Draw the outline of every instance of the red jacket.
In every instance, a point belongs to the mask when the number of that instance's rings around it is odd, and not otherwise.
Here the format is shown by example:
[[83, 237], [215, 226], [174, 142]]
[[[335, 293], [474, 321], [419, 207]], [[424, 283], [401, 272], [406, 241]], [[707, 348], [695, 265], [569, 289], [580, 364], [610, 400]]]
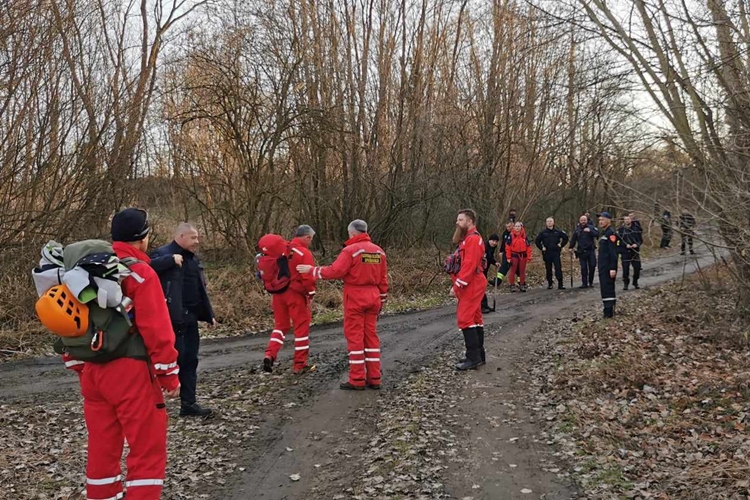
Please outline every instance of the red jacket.
[[506, 244], [506, 258], [510, 261], [513, 253], [520, 254], [525, 254], [527, 262], [530, 262], [532, 257], [532, 247], [526, 235], [525, 230], [522, 228], [520, 233], [516, 232], [515, 229], [511, 232], [509, 243]]
[[345, 247], [332, 265], [323, 267], [314, 267], [311, 274], [316, 279], [343, 279], [344, 285], [356, 285], [360, 286], [367, 285], [377, 286], [380, 292], [381, 302], [386, 301], [388, 289], [387, 264], [385, 252], [377, 245], [372, 242], [368, 234], [360, 234], [350, 239], [345, 243]]
[[478, 232], [475, 230], [461, 241], [456, 252], [460, 253], [461, 265], [459, 273], [450, 275], [456, 288], [461, 288], [468, 286], [477, 275], [484, 276], [483, 262], [485, 253], [484, 241]]
[[124, 295], [132, 299], [135, 313], [135, 326], [142, 337], [155, 373], [162, 387], [168, 390], [174, 390], [179, 386], [177, 361], [178, 353], [175, 348], [175, 336], [161, 285], [158, 276], [149, 264], [150, 260], [149, 256], [129, 244], [114, 241], [113, 248], [119, 258], [133, 257], [143, 262], [133, 264], [130, 268], [139, 277], [131, 276], [122, 281], [122, 287]]
[[310, 274], [301, 274], [296, 270], [296, 266], [301, 264], [315, 266], [314, 258], [303, 239], [299, 238], [294, 238], [290, 243], [289, 265], [291, 282], [289, 288], [294, 291], [311, 297], [314, 296], [316, 289], [316, 279]]

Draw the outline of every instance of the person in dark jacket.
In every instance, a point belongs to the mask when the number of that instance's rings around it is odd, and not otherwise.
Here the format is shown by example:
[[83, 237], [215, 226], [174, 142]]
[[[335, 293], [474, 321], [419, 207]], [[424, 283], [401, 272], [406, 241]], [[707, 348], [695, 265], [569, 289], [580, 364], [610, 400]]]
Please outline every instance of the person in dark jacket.
[[199, 321], [207, 322], [211, 327], [217, 324], [206, 289], [203, 268], [195, 253], [199, 244], [199, 234], [196, 228], [188, 223], [182, 223], [177, 228], [174, 241], [157, 249], [151, 256], [151, 265], [159, 276], [176, 336], [176, 348], [179, 353], [178, 363], [181, 386], [181, 416], [197, 416], [206, 417], [212, 414], [212, 410], [200, 406], [196, 401], [197, 372], [199, 345]]
[[516, 220], [516, 210], [512, 208], [509, 211], [509, 221], [515, 224]]
[[508, 221], [502, 234], [500, 240], [500, 244], [498, 250], [498, 252], [501, 258], [499, 267], [497, 267], [497, 280], [499, 286], [502, 283], [510, 268], [510, 263], [507, 258], [506, 253], [506, 245], [510, 242], [511, 236], [514, 226], [514, 222]]
[[679, 218], [679, 224], [681, 236], [681, 255], [685, 255], [686, 243], [692, 256], [695, 253], [693, 249], [693, 238], [695, 234], [694, 230], [696, 223], [695, 217], [686, 210], [684, 208]]
[[579, 223], [575, 230], [570, 241], [570, 251], [575, 253], [579, 260], [581, 269], [582, 285], [580, 288], [587, 288], [593, 286], [593, 283], [597, 264], [596, 257], [596, 240], [599, 236], [599, 232], [593, 225], [589, 224], [587, 215], [582, 215], [579, 219]]
[[[486, 266], [484, 273], [486, 278], [488, 275], [490, 266], [496, 266], [497, 270], [498, 264], [495, 255], [500, 239], [500, 237], [496, 234], [492, 234], [485, 244]], [[488, 305], [488, 298], [486, 293], [485, 293], [482, 300], [482, 312], [487, 313], [492, 312]]]
[[643, 231], [641, 223], [638, 219], [635, 212], [631, 212], [627, 215], [630, 217], [634, 230], [641, 232], [642, 235]]
[[609, 318], [614, 317], [614, 311], [616, 303], [616, 297], [615, 286], [618, 263], [618, 250], [620, 245], [620, 241], [617, 235], [611, 226], [611, 222], [612, 216], [606, 211], [599, 214], [599, 225], [601, 229], [601, 236], [599, 240], [599, 256], [598, 263], [600, 286], [600, 292], [602, 297], [604, 317]]
[[630, 267], [633, 266], [633, 285], [635, 289], [639, 288], [638, 282], [641, 270], [641, 265], [640, 250], [643, 243], [642, 231], [640, 225], [637, 225], [630, 215], [624, 217], [624, 224], [618, 228], [617, 233], [621, 241], [620, 250], [623, 272], [624, 290], [628, 290], [630, 282]]
[[672, 237], [672, 230], [671, 213], [667, 210], [665, 210], [662, 216], [661, 224], [662, 234], [662, 238], [660, 244], [660, 248], [670, 248], [670, 244]]
[[535, 241], [536, 246], [542, 251], [546, 270], [546, 276], [548, 283], [548, 290], [553, 288], [552, 271], [553, 265], [558, 285], [558, 289], [564, 290], [563, 275], [561, 260], [561, 254], [562, 248], [566, 246], [569, 240], [568, 235], [563, 231], [556, 228], [554, 218], [550, 217], [546, 219], [546, 227], [543, 231], [539, 233]]

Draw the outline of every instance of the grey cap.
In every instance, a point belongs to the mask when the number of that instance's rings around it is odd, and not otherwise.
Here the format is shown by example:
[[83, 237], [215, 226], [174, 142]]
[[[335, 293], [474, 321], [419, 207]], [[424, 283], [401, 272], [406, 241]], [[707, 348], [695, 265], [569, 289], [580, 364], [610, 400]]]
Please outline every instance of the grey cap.
[[348, 229], [350, 231], [356, 231], [360, 233], [367, 233], [368, 227], [367, 223], [361, 219], [357, 219], [349, 223]]

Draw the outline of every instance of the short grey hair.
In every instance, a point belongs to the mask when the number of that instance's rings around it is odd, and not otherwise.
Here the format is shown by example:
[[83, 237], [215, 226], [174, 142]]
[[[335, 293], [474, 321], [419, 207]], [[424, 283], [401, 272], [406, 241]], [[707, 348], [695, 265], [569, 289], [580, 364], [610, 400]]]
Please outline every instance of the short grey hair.
[[363, 233], [367, 233], [368, 227], [367, 223], [360, 219], [356, 219], [351, 222], [348, 226], [348, 231], [352, 232]]
[[301, 225], [296, 229], [295, 236], [296, 237], [313, 236], [316, 234], [312, 227], [308, 225]]
[[198, 232], [197, 228], [191, 223], [187, 222], [181, 222], [177, 227], [175, 231], [175, 236], [179, 236], [186, 233], [196, 231], [194, 232]]

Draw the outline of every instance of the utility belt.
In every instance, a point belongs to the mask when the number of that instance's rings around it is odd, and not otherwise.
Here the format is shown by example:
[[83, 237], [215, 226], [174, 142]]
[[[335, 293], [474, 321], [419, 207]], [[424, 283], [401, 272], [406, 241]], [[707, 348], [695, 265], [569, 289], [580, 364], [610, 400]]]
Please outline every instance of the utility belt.
[[511, 255], [512, 258], [524, 258], [526, 257], [526, 253], [525, 252], [523, 253], [512, 252]]
[[581, 257], [587, 254], [591, 253], [595, 251], [595, 248], [591, 247], [590, 248], [582, 249], [576, 249], [574, 252], [577, 257]]

